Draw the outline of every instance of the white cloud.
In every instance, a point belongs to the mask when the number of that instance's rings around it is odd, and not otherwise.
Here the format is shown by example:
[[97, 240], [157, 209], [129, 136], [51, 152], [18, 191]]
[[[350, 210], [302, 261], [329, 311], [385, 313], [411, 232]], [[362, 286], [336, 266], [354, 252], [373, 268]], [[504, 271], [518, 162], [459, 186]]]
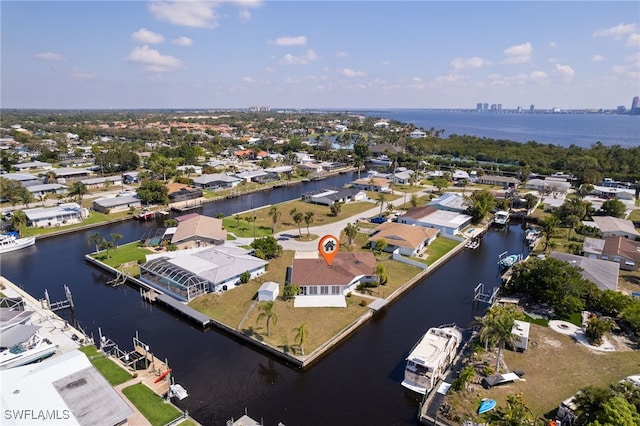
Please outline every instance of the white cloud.
[[295, 56], [291, 54], [286, 54], [282, 59], [281, 57], [280, 63], [286, 65], [307, 65], [316, 60], [317, 56], [313, 50], [309, 49], [304, 55], [299, 56]]
[[250, 83], [252, 84], [256, 82], [256, 80], [250, 77], [244, 77], [243, 76], [242, 81], [246, 83]]
[[591, 62], [600, 62], [604, 60], [605, 59], [603, 55], [598, 54], [594, 54], [591, 59]]
[[534, 71], [529, 74], [529, 79], [535, 81], [540, 81], [545, 80], [547, 79], [547, 75], [545, 72], [541, 71], [537, 70], [539, 71]]
[[620, 40], [626, 36], [637, 33], [637, 26], [635, 23], [629, 24], [625, 24], [621, 23], [616, 26], [604, 29], [599, 29], [594, 32], [593, 37], [612, 37], [616, 40]]
[[219, 14], [214, 10], [220, 5], [212, 2], [188, 1], [154, 1], [149, 3], [148, 9], [156, 19], [169, 22], [176, 25], [200, 28], [214, 28], [218, 26]]
[[575, 71], [568, 65], [566, 65], [556, 64], [555, 67], [554, 72], [559, 75], [563, 78], [568, 79], [572, 79], [575, 75]]
[[164, 42], [164, 37], [161, 35], [153, 32], [145, 28], [142, 28], [132, 34], [132, 38], [136, 41], [145, 44], [156, 44]]
[[188, 37], [184, 36], [182, 36], [173, 40], [172, 42], [174, 45], [185, 46], [190, 46], [193, 44], [193, 40]]
[[244, 8], [243, 8], [239, 10], [239, 16], [240, 20], [246, 22], [250, 20], [251, 20], [252, 16], [250, 11], [248, 9]]
[[389, 65], [393, 62], [389, 61], [384, 61], [380, 63], [383, 65]]
[[361, 77], [366, 76], [366, 73], [362, 71], [358, 71], [347, 68], [338, 71], [340, 74], [346, 77]]
[[81, 80], [92, 80], [96, 78], [96, 74], [92, 72], [88, 72], [79, 70], [77, 69], [73, 69], [70, 73], [71, 76], [76, 79]]
[[629, 47], [640, 47], [640, 33], [633, 33], [628, 36], [627, 45]]
[[449, 74], [435, 77], [435, 81], [438, 82], [451, 83], [460, 81], [466, 79], [463, 75], [455, 73], [451, 73]]
[[146, 65], [145, 70], [153, 72], [165, 72], [184, 67], [182, 61], [170, 55], [164, 55], [155, 49], [151, 49], [146, 45], [142, 47], [137, 47], [128, 55], [127, 59], [129, 62], [138, 63]]
[[39, 59], [40, 59], [56, 61], [63, 61], [66, 59], [62, 55], [57, 53], [51, 52], [44, 52], [42, 53], [38, 53], [33, 56]]
[[275, 39], [272, 43], [278, 46], [285, 46], [306, 45], [307, 41], [306, 36], [285, 36], [283, 37], [279, 37]]
[[338, 57], [345, 58], [349, 56], [350, 55], [346, 52], [344, 51], [340, 51], [336, 53], [337, 58]]
[[549, 44], [549, 46], [553, 48], [557, 48], [558, 46], [558, 45], [555, 41], [551, 41]]
[[531, 59], [531, 55], [533, 50], [532, 46], [530, 42], [527, 42], [522, 44], [513, 46], [506, 49], [503, 52], [505, 56], [503, 62], [507, 64], [517, 64], [527, 62]]
[[270, 66], [268, 66], [265, 68], [265, 72], [271, 73], [275, 73], [277, 70], [274, 68]]
[[412, 77], [412, 81], [418, 83], [422, 82], [422, 79], [419, 77]]
[[490, 65], [490, 62], [481, 58], [476, 56], [471, 58], [457, 58], [453, 59], [449, 65], [451, 69], [457, 70], [475, 68], [480, 68], [487, 65]]

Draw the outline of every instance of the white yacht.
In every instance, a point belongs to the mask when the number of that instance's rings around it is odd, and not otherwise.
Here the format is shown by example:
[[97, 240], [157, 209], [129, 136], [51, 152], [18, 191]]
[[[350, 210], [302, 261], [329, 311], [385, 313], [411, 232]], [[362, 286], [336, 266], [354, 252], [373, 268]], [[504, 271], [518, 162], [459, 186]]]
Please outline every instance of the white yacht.
[[12, 368], [38, 361], [54, 354], [57, 348], [52, 342], [47, 339], [40, 336], [37, 331], [41, 327], [32, 325], [17, 325], [2, 333], [1, 340], [2, 349], [0, 353], [0, 370]]
[[448, 368], [454, 360], [462, 340], [462, 333], [454, 324], [429, 329], [416, 344], [406, 358], [407, 362], [402, 385], [411, 390], [421, 394], [428, 394], [445, 374]]
[[379, 155], [381, 156], [371, 158], [369, 161], [371, 164], [381, 166], [390, 166], [392, 165], [392, 161], [388, 156], [384, 155]]
[[11, 232], [0, 235], [0, 253], [5, 253], [24, 248], [34, 245], [36, 240], [35, 236], [22, 238], [19, 238], [18, 234], [14, 232]]
[[508, 211], [500, 210], [501, 211], [497, 211], [494, 215], [494, 223], [498, 225], [504, 225], [508, 223], [510, 218], [510, 214]]

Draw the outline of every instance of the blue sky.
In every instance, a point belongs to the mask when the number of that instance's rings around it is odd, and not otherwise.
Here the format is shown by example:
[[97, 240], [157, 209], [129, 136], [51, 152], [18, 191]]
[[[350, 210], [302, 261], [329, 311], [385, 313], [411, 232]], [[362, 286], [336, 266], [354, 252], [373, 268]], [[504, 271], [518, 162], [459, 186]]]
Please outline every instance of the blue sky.
[[261, 104], [276, 108], [474, 108], [477, 103], [501, 104], [507, 109], [535, 104], [537, 108], [614, 108], [621, 104], [630, 108], [632, 97], [640, 95], [640, 4], [636, 1], [534, 1], [269, 1], [249, 0], [206, 2], [182, 1], [1, 1], [1, 107], [10, 108], [242, 108]]

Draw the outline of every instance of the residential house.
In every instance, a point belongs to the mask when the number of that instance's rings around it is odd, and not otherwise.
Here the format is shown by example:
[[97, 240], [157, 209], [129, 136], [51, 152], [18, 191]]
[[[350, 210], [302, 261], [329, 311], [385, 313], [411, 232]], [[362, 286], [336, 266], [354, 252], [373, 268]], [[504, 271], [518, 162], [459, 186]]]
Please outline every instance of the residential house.
[[40, 207], [23, 210], [27, 218], [27, 226], [46, 228], [82, 222], [83, 219], [88, 216], [88, 211], [76, 203], [67, 203], [52, 207]]
[[520, 182], [518, 179], [512, 177], [502, 176], [488, 175], [484, 175], [477, 178], [477, 183], [480, 184], [499, 186], [506, 188], [511, 188], [515, 189], [519, 186]]
[[31, 162], [27, 162], [23, 163], [13, 164], [12, 167], [19, 172], [30, 170], [50, 170], [53, 168], [52, 164], [44, 162], [36, 161]]
[[426, 206], [431, 206], [436, 208], [436, 209], [460, 213], [465, 212], [468, 207], [464, 198], [461, 194], [457, 193], [445, 193], [440, 196], [431, 200]]
[[119, 425], [134, 424], [136, 420], [133, 410], [125, 400], [93, 365], [87, 356], [79, 350], [74, 349], [33, 364], [0, 370], [0, 397], [2, 401], [4, 425], [27, 425], [42, 424], [75, 425]]
[[352, 186], [358, 189], [369, 191], [388, 193], [392, 192], [390, 188], [391, 181], [384, 178], [373, 177], [369, 178], [365, 178], [356, 180], [352, 182]]
[[620, 236], [626, 238], [635, 239], [640, 238], [640, 233], [636, 230], [632, 221], [608, 216], [593, 216], [592, 218], [595, 225], [602, 233], [602, 237], [605, 238], [613, 236]]
[[50, 195], [63, 194], [67, 192], [67, 186], [55, 183], [53, 184], [46, 184], [32, 185], [25, 188], [37, 199]]
[[380, 143], [382, 144], [377, 144], [371, 147], [369, 151], [372, 156], [377, 157], [383, 154], [396, 154], [404, 152], [403, 148], [389, 143]]
[[131, 195], [126, 195], [114, 197], [101, 198], [94, 200], [92, 204], [95, 211], [106, 214], [128, 211], [133, 207], [135, 209], [140, 209], [142, 206], [140, 198], [135, 194], [129, 194]]
[[368, 240], [369, 246], [374, 247], [379, 240], [384, 240], [387, 244], [384, 251], [391, 252], [398, 250], [400, 254], [413, 257], [418, 256], [423, 249], [436, 239], [441, 232], [437, 229], [391, 222], [385, 222], [376, 227]]
[[257, 183], [265, 183], [269, 181], [273, 180], [269, 174], [264, 170], [255, 170], [251, 171], [245, 171], [234, 174], [234, 176], [248, 183], [252, 182]]
[[279, 180], [283, 178], [283, 177], [287, 177], [291, 175], [293, 171], [293, 167], [289, 166], [279, 166], [277, 167], [273, 167], [264, 169], [269, 175], [271, 180]]
[[608, 260], [619, 264], [619, 268], [623, 270], [636, 271], [640, 270], [640, 242], [631, 240], [620, 236], [615, 236], [602, 239], [598, 239], [589, 237], [585, 238], [583, 244], [583, 256], [594, 259]]
[[242, 180], [237, 177], [225, 174], [205, 174], [193, 179], [193, 182], [195, 186], [205, 189], [217, 189], [232, 188], [238, 186]]
[[601, 198], [609, 199], [630, 200], [634, 200], [635, 196], [635, 190], [628, 188], [622, 188], [603, 186], [594, 186], [591, 194], [595, 195]]
[[227, 232], [223, 227], [221, 219], [211, 217], [197, 214], [185, 220], [179, 222], [176, 230], [171, 239], [171, 244], [177, 245], [180, 249], [213, 245], [223, 245], [227, 239]]
[[91, 176], [95, 174], [92, 170], [85, 169], [67, 168], [58, 168], [52, 170], [58, 182], [63, 184], [81, 180], [83, 179], [87, 179]]
[[210, 292], [221, 292], [229, 290], [241, 285], [241, 275], [247, 272], [252, 279], [265, 273], [268, 262], [250, 255], [250, 251], [235, 247], [225, 246], [207, 246], [209, 247], [172, 251], [148, 255], [145, 263], [140, 266], [141, 272], [140, 279], [147, 284], [164, 292], [181, 301], [189, 301], [198, 296]]
[[139, 172], [134, 171], [130, 171], [130, 172], [123, 173], [123, 183], [126, 184], [136, 183], [139, 182]]
[[166, 184], [170, 201], [172, 203], [196, 199], [203, 197], [203, 192], [201, 188], [194, 187], [186, 184], [172, 182]]
[[302, 197], [302, 200], [310, 203], [330, 206], [338, 202], [346, 203], [353, 201], [361, 201], [366, 200], [367, 196], [365, 191], [355, 188], [344, 188], [339, 190], [325, 189], [321, 189], [305, 193]]
[[452, 174], [452, 180], [455, 182], [459, 182], [465, 180], [470, 183], [471, 179], [471, 178], [468, 172], [461, 170], [456, 169]]
[[316, 175], [320, 175], [321, 174], [325, 171], [321, 162], [313, 161], [309, 161], [298, 164], [298, 167], [300, 170], [309, 172]]
[[185, 175], [187, 176], [194, 175], [202, 175], [202, 168], [201, 166], [191, 165], [182, 165], [176, 167], [176, 170], [181, 172]]
[[321, 258], [307, 259], [294, 259], [291, 276], [291, 284], [299, 286], [302, 293], [295, 298], [294, 307], [347, 307], [345, 296], [363, 282], [376, 280], [375, 274], [376, 260], [372, 252], [337, 252], [330, 266]]
[[533, 178], [535, 179], [530, 179], [525, 183], [524, 188], [527, 189], [535, 190], [542, 193], [555, 193], [566, 194], [572, 185], [568, 182], [557, 179], [541, 179]]
[[550, 257], [566, 262], [579, 269], [583, 278], [595, 284], [601, 290], [612, 290], [616, 291], [618, 287], [619, 266], [617, 263], [605, 260], [588, 258], [586, 257], [560, 252], [551, 252]]
[[467, 226], [471, 223], [472, 217], [465, 214], [443, 210], [439, 210], [432, 206], [427, 206], [423, 207], [418, 207], [410, 209], [403, 215], [398, 218], [398, 223], [400, 223], [438, 229], [444, 234], [453, 236], [461, 232]]
[[1, 175], [2, 178], [10, 180], [19, 182], [23, 187], [27, 187], [33, 185], [37, 185], [42, 183], [40, 179], [36, 176], [26, 173], [6, 173]]
[[106, 187], [112, 186], [123, 185], [122, 178], [119, 174], [114, 176], [98, 177], [95, 178], [83, 179], [79, 181], [84, 184], [87, 189], [108, 188]]

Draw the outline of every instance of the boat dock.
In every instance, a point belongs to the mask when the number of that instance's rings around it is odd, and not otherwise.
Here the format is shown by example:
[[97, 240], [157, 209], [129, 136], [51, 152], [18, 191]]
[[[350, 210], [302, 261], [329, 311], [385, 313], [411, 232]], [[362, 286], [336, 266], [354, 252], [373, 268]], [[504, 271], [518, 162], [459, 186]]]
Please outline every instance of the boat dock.
[[203, 329], [211, 325], [212, 319], [208, 316], [173, 298], [173, 297], [163, 294], [155, 294], [154, 300], [157, 303], [178, 312], [192, 321], [198, 323]]

